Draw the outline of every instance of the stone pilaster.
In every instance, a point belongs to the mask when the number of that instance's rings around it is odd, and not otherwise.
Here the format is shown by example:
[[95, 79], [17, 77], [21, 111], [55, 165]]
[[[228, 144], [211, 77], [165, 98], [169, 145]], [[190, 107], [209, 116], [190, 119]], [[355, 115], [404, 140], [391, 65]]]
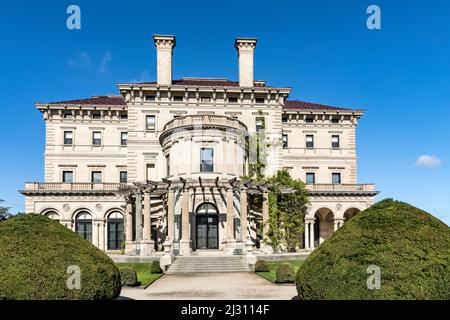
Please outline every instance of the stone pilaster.
[[103, 220], [99, 221], [99, 246], [100, 250], [104, 251], [108, 250], [107, 249], [105, 245], [105, 222], [106, 221]]
[[145, 190], [144, 199], [144, 222], [143, 235], [143, 239], [141, 242], [141, 255], [151, 255], [154, 251], [154, 242], [151, 238], [151, 195], [149, 189]]

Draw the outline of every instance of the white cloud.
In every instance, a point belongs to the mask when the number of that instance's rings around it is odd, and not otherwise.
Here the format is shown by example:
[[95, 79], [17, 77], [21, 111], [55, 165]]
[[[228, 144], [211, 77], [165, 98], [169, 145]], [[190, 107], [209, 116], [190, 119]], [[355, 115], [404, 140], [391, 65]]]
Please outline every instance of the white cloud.
[[415, 165], [420, 167], [427, 168], [436, 168], [440, 166], [442, 162], [439, 158], [434, 155], [422, 155], [418, 157], [415, 163]]
[[100, 62], [100, 64], [98, 70], [102, 73], [109, 73], [109, 64], [112, 60], [112, 56], [111, 52], [107, 51], [103, 56]]
[[70, 67], [76, 69], [88, 69], [90, 68], [92, 64], [92, 60], [90, 56], [86, 53], [81, 51], [77, 51], [68, 61], [69, 68]]

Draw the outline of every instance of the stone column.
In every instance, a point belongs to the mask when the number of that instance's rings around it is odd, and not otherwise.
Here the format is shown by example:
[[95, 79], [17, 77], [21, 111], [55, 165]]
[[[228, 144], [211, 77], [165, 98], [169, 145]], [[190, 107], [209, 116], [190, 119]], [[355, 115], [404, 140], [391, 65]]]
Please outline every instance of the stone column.
[[310, 248], [309, 239], [309, 221], [305, 221], [304, 239], [305, 245], [305, 249], [309, 249]]
[[230, 189], [227, 189], [226, 198], [227, 218], [227, 242], [235, 242], [234, 235], [234, 211], [233, 206], [234, 202], [233, 191], [230, 187]]
[[241, 238], [242, 242], [246, 242], [248, 238], [248, 207], [247, 194], [247, 190], [241, 190], [240, 201], [241, 221]]
[[146, 192], [144, 195], [144, 212], [143, 210], [144, 218], [144, 230], [143, 239], [146, 240], [151, 240], [151, 203], [150, 192]]
[[167, 204], [167, 225], [168, 237], [172, 242], [174, 239], [174, 193], [173, 189], [168, 191]]
[[151, 238], [151, 195], [149, 189], [147, 189], [146, 191], [145, 189], [144, 200], [144, 223], [143, 236], [143, 240], [141, 243], [141, 255], [151, 255], [154, 251], [154, 242]]
[[191, 242], [189, 228], [190, 230], [189, 217], [189, 192], [186, 188], [182, 194], [182, 236], [180, 242], [180, 254], [183, 255], [190, 255], [191, 251]]
[[136, 243], [142, 240], [142, 195], [139, 191], [136, 193], [135, 200], [135, 209], [136, 213], [135, 218], [136, 219], [135, 224]]
[[105, 221], [103, 220], [99, 222], [99, 246], [100, 250], [105, 251], [108, 249], [105, 246]]
[[338, 228], [338, 224], [339, 222], [335, 220], [334, 221], [334, 232], [336, 232]]
[[312, 220], [309, 225], [310, 225], [310, 249], [313, 250], [315, 246], [314, 241], [314, 220]]
[[132, 218], [132, 204], [130, 200], [128, 200], [126, 206], [125, 214], [126, 216], [126, 242], [130, 242], [133, 240], [132, 237], [133, 229]]
[[262, 216], [263, 224], [263, 241], [265, 241], [269, 231], [269, 206], [268, 193], [266, 190], [263, 194]]

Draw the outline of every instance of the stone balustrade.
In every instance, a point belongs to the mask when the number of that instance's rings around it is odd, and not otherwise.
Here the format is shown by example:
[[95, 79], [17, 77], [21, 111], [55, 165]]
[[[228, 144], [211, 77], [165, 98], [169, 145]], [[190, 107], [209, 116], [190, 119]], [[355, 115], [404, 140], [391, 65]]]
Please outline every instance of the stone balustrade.
[[366, 191], [375, 191], [375, 187], [374, 184], [307, 184], [306, 186], [307, 190], [312, 191], [328, 191], [332, 192], [339, 191], [353, 192]]
[[165, 131], [173, 129], [180, 127], [197, 126], [201, 126], [203, 125], [207, 126], [216, 125], [219, 127], [229, 127], [241, 130], [242, 131], [247, 131], [247, 126], [239, 120], [224, 116], [214, 115], [190, 115], [181, 117], [172, 120], [165, 125], [163, 130]]
[[113, 191], [118, 190], [120, 183], [65, 183], [43, 182], [45, 183], [39, 182], [27, 182], [25, 185], [25, 190], [40, 190], [59, 191], [57, 190], [66, 191], [76, 190], [79, 191], [98, 190], [109, 191]]

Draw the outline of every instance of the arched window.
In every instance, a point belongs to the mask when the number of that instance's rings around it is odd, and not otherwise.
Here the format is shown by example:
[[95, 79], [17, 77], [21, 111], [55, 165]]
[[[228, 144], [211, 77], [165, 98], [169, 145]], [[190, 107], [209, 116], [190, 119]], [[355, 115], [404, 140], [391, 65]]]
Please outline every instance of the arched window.
[[46, 216], [51, 219], [57, 222], [59, 222], [60, 221], [59, 216], [59, 214], [57, 212], [53, 211], [49, 211], [45, 213], [45, 217]]
[[107, 241], [107, 250], [118, 250], [122, 248], [123, 241], [124, 225], [124, 219], [122, 213], [115, 211], [108, 215], [107, 224], [107, 236], [108, 234]]
[[197, 214], [216, 214], [218, 213], [217, 208], [214, 204], [210, 203], [204, 203], [199, 206], [198, 207], [196, 211]]
[[92, 242], [92, 219], [91, 215], [87, 212], [83, 211], [78, 214], [76, 218], [76, 232], [84, 239], [90, 242]]

